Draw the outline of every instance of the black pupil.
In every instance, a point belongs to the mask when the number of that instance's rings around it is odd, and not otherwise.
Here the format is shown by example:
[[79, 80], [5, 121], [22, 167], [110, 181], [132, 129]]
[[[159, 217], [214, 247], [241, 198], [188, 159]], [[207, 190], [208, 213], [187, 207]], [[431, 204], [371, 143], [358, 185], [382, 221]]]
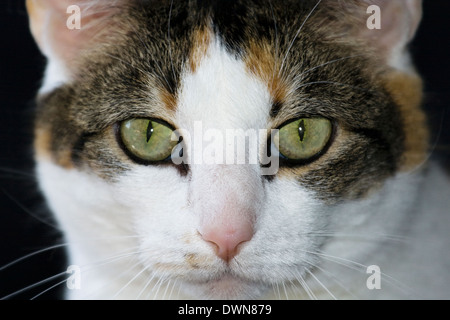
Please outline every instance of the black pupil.
[[153, 133], [153, 129], [154, 130], [152, 125], [152, 121], [149, 121], [149, 124], [147, 130], [147, 143], [148, 143]]
[[300, 141], [303, 142], [305, 134], [305, 127], [304, 120], [302, 120], [299, 125], [299, 133]]

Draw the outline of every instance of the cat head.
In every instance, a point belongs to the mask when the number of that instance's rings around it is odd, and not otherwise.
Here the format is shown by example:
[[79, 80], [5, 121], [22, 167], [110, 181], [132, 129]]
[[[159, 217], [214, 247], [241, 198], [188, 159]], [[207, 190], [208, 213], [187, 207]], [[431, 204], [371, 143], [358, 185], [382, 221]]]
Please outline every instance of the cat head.
[[[73, 264], [88, 265], [121, 253], [128, 253], [85, 282], [88, 287], [100, 278], [115, 279], [132, 265], [137, 266], [128, 279], [132, 284], [117, 292], [136, 296], [153, 292], [155, 283], [178, 284], [181, 292], [191, 297], [224, 298], [261, 297], [270, 286], [297, 281], [314, 270], [321, 258], [317, 253], [336, 239], [318, 236], [325, 231], [364, 226], [379, 210], [391, 181], [401, 173], [421, 165], [428, 145], [425, 119], [421, 109], [421, 80], [414, 72], [407, 49], [421, 18], [421, 0], [386, 1], [232, 1], [85, 1], [27, 0], [33, 35], [48, 60], [47, 72], [38, 100], [35, 149], [41, 186], [71, 245], [70, 253]], [[381, 29], [370, 29], [368, 21], [379, 9]]]

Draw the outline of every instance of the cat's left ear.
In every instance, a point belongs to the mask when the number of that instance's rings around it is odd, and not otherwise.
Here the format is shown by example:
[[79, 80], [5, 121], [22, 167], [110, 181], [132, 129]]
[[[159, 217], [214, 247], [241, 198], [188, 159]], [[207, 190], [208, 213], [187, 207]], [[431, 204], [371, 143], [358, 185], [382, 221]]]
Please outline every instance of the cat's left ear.
[[[367, 5], [366, 15], [367, 14], [366, 28], [362, 30], [361, 35], [365, 37], [379, 47], [382, 52], [395, 55], [404, 49], [414, 37], [422, 18], [422, 0], [363, 0]], [[379, 19], [379, 24], [377, 25], [377, 19]]]
[[343, 1], [325, 0], [331, 16], [334, 16], [334, 22], [331, 22], [331, 27], [335, 28], [333, 33], [338, 35], [346, 34], [365, 43], [376, 52], [378, 56], [383, 58], [388, 61], [400, 59], [404, 52], [407, 46], [413, 38], [419, 26], [422, 16], [422, 0], [349, 0]]
[[70, 71], [74, 59], [80, 55], [81, 51], [88, 49], [96, 44], [102, 36], [107, 31], [113, 28], [109, 18], [114, 15], [117, 11], [119, 0], [108, 1], [103, 0], [28, 0], [26, 1], [29, 17], [31, 31], [42, 53], [49, 59], [57, 59]]

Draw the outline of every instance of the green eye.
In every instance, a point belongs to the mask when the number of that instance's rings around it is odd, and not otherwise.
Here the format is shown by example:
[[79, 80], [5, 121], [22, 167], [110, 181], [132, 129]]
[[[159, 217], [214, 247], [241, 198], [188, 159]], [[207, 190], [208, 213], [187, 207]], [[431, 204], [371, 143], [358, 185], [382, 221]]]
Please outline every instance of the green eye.
[[319, 154], [327, 146], [332, 134], [332, 124], [328, 119], [322, 118], [304, 118], [292, 122], [280, 128], [276, 136], [275, 145], [282, 156], [290, 160], [308, 160]]
[[179, 143], [178, 139], [172, 140], [173, 129], [157, 121], [146, 119], [138, 119], [125, 120], [120, 126], [120, 137], [127, 151], [140, 160], [151, 162], [156, 162], [168, 159], [171, 155], [173, 148]]

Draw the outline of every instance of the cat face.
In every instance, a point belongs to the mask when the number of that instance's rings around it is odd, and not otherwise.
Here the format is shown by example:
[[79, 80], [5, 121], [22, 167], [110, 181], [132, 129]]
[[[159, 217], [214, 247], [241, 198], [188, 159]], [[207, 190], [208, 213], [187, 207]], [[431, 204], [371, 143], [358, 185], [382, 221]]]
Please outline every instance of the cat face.
[[[397, 23], [405, 27], [400, 34], [395, 23], [381, 36], [369, 32], [364, 24], [354, 28], [354, 20], [366, 23], [366, 1], [354, 1], [345, 5], [327, 1], [269, 1], [263, 4], [250, 1], [219, 2], [139, 1], [128, 4], [117, 2], [110, 9], [88, 2], [80, 3], [87, 26], [78, 30], [56, 27], [61, 3], [53, 4], [49, 27], [44, 30], [38, 28], [42, 10], [29, 0], [35, 38], [50, 61], [38, 104], [36, 127], [36, 156], [41, 186], [70, 243], [71, 262], [82, 267], [85, 289], [78, 296], [109, 297], [163, 297], [175, 288], [181, 296], [200, 298], [261, 298], [275, 287], [304, 282], [320, 265], [324, 251], [344, 257], [371, 251], [372, 243], [343, 252], [338, 240], [321, 235], [331, 231], [354, 230], [365, 232], [386, 217], [378, 213], [395, 182], [413, 186], [408, 179], [399, 178], [400, 173], [421, 163], [426, 150], [426, 134], [423, 115], [420, 110], [421, 81], [410, 69], [403, 49], [414, 33], [420, 14], [416, 3], [404, 1], [397, 8], [388, 1], [375, 2], [387, 10], [383, 21], [392, 21], [390, 13], [401, 8], [406, 15]], [[233, 142], [245, 142], [240, 160]], [[261, 164], [262, 154], [269, 157], [270, 163]]]

